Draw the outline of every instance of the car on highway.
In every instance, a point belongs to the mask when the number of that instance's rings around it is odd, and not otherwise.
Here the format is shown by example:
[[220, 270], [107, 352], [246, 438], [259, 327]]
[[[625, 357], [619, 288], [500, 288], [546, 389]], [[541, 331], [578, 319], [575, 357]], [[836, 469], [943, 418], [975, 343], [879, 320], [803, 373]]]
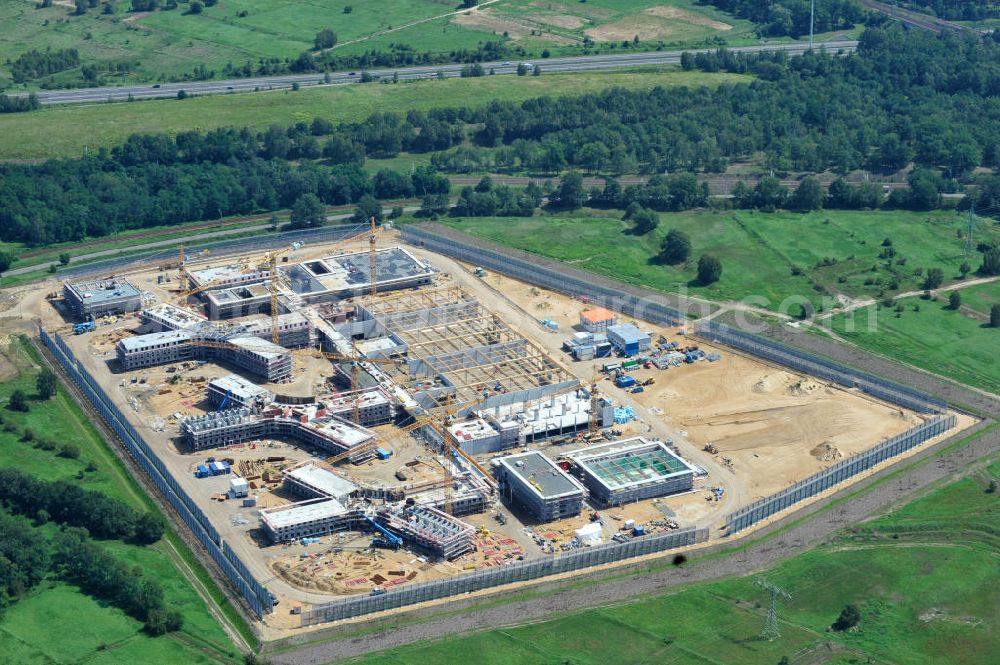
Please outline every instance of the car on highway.
[[155, 84], [151, 87], [154, 89], [158, 89], [162, 86], [159, 84]]

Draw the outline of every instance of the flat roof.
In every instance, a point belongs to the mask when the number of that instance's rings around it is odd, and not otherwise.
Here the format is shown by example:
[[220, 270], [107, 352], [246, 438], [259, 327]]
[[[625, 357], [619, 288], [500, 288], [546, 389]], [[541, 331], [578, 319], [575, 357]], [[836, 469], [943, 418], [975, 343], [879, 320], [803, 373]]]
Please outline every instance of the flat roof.
[[236, 374], [231, 374], [213, 379], [209, 382], [209, 386], [212, 386], [223, 392], [230, 392], [240, 397], [252, 397], [263, 394], [270, 394], [270, 391]]
[[641, 339], [650, 337], [647, 333], [641, 331], [638, 327], [631, 323], [627, 323], [609, 327], [607, 332], [609, 336], [616, 335], [622, 338], [626, 341], [637, 341]]
[[208, 290], [203, 292], [204, 296], [210, 301], [218, 305], [222, 305], [235, 303], [243, 301], [270, 297], [270, 288], [267, 282], [265, 282], [236, 285], [218, 289]]
[[190, 278], [199, 286], [217, 281], [247, 279], [245, 280], [262, 279], [269, 275], [269, 270], [234, 263], [221, 266], [216, 266], [186, 271]]
[[112, 302], [119, 299], [133, 298], [141, 295], [141, 291], [122, 276], [109, 279], [101, 280], [92, 280], [74, 283], [64, 282], [84, 304], [90, 304]]
[[126, 352], [143, 350], [157, 344], [162, 344], [170, 342], [186, 342], [191, 340], [191, 336], [188, 332], [181, 330], [169, 330], [167, 331], [159, 332], [136, 336], [123, 338], [118, 343]]
[[475, 418], [453, 424], [449, 427], [449, 431], [456, 441], [460, 443], [484, 439], [496, 436], [500, 433], [482, 418]]
[[593, 308], [581, 312], [580, 317], [590, 322], [595, 323], [614, 319], [616, 315], [610, 310], [603, 308]]
[[368, 441], [374, 437], [374, 433], [366, 429], [330, 416], [325, 416], [309, 421], [305, 426], [323, 433], [340, 442], [348, 448], [352, 448]]
[[285, 476], [294, 478], [324, 494], [329, 497], [341, 500], [357, 490], [358, 486], [346, 479], [314, 464], [308, 463], [285, 472]]
[[242, 334], [237, 336], [231, 337], [225, 340], [229, 344], [239, 347], [268, 358], [278, 358], [288, 354], [288, 350], [281, 346], [277, 345], [270, 341], [248, 334]]
[[261, 519], [274, 530], [297, 525], [302, 523], [340, 516], [348, 512], [347, 508], [337, 500], [331, 499], [315, 500], [261, 511]]
[[170, 303], [162, 303], [145, 309], [140, 313], [144, 316], [173, 326], [177, 329], [184, 329], [195, 326], [208, 320], [204, 315], [187, 310]]
[[[302, 294], [348, 291], [369, 287], [372, 283], [370, 257], [368, 250], [324, 257], [299, 263], [287, 270], [293, 291]], [[434, 274], [434, 270], [400, 246], [376, 250], [376, 283], [386, 284]]]
[[549, 499], [584, 491], [583, 487], [551, 460], [537, 451], [533, 451], [500, 458], [496, 460], [544, 499]]
[[618, 490], [631, 486], [661, 481], [680, 475], [694, 473], [694, 469], [691, 465], [671, 451], [664, 442], [647, 440], [641, 437], [634, 438], [567, 453], [567, 457], [574, 460], [582, 469], [611, 490]]

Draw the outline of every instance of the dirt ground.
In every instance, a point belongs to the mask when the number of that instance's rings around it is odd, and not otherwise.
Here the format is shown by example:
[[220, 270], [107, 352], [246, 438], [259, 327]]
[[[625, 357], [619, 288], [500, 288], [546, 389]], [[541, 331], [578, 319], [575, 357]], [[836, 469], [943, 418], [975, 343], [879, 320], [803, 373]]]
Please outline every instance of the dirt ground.
[[488, 10], [459, 14], [454, 19], [455, 23], [467, 27], [492, 32], [498, 34], [504, 33], [514, 41], [530, 38], [555, 44], [574, 44], [576, 40], [548, 32], [532, 24], [492, 13]]
[[[719, 348], [678, 335], [678, 329], [636, 322], [641, 329], [652, 332], [654, 344], [660, 335], [683, 346], [695, 344], [708, 353], [717, 352], [723, 357], [717, 362], [700, 361], [663, 370], [653, 368], [631, 372], [638, 382], [652, 378], [656, 382], [641, 393], [628, 396], [642, 408], [639, 421], [626, 434], [645, 434], [649, 430], [641, 421], [658, 420], [699, 449], [710, 443], [720, 451], [713, 458], [732, 473], [724, 480], [741, 483], [751, 501], [765, 496], [919, 423], [920, 416], [832, 384], [774, 366], [724, 348]], [[559, 343], [579, 328], [579, 314], [588, 304], [491, 273], [485, 282], [507, 296], [533, 316], [557, 321], [561, 329], [546, 335]], [[607, 361], [575, 363], [564, 353], [561, 359], [570, 364], [570, 369], [585, 379], [593, 373], [593, 367]], [[602, 376], [599, 389], [614, 396], [624, 394]]]
[[617, 21], [587, 29], [585, 33], [596, 41], [610, 41], [627, 40], [637, 36], [642, 40], [652, 40], [669, 38], [678, 31], [678, 23], [684, 23], [707, 27], [721, 31], [731, 30], [733, 26], [673, 7], [660, 6], [648, 9], [641, 14], [628, 16]]

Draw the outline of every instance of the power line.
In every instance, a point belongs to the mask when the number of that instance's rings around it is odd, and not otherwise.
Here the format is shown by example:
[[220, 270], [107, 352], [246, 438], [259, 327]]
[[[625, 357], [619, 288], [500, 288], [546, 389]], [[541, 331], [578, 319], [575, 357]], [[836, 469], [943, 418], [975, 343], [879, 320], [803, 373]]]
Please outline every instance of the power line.
[[770, 595], [766, 619], [763, 627], [759, 636], [762, 640], [772, 641], [781, 637], [777, 616], [776, 605], [779, 596], [786, 599], [791, 599], [791, 596], [786, 591], [764, 579], [760, 579], [755, 582], [755, 585], [769, 592]]

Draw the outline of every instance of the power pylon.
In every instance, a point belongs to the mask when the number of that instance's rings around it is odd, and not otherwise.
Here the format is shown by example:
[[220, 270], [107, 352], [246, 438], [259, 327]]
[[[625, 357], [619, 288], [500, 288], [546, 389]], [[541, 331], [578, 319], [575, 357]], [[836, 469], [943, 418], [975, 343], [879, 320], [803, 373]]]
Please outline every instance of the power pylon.
[[967, 227], [964, 252], [964, 256], [968, 257], [972, 255], [975, 246], [973, 238], [975, 230], [976, 223], [975, 204], [973, 203], [970, 207], [967, 218]]
[[781, 636], [777, 618], [776, 604], [779, 596], [786, 599], [791, 599], [791, 596], [786, 591], [764, 579], [760, 579], [755, 582], [755, 585], [769, 592], [769, 601], [767, 614], [763, 628], [759, 636], [762, 640], [773, 641]]

